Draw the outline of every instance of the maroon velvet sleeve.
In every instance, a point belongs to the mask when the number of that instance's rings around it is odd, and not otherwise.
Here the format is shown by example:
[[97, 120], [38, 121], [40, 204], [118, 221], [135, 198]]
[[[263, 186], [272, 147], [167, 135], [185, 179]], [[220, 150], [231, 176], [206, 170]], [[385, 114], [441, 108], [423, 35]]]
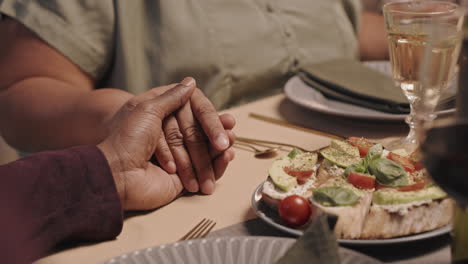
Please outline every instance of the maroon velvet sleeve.
[[32, 155], [12, 163], [0, 167], [0, 207], [1, 211], [0, 228], [0, 255], [0, 263], [20, 263], [43, 256], [61, 242], [73, 240], [78, 241], [90, 241], [111, 239], [116, 237], [121, 231], [123, 222], [120, 202], [107, 160], [96, 146], [80, 146], [61, 151], [47, 152]]

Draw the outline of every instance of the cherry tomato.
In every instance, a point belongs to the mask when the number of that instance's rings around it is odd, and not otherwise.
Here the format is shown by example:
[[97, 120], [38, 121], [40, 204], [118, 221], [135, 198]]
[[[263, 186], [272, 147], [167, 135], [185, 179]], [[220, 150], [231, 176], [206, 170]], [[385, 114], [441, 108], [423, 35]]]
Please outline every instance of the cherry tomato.
[[387, 157], [389, 159], [395, 162], [403, 167], [406, 171], [411, 173], [416, 171], [415, 167], [411, 161], [407, 158], [403, 156], [401, 156], [392, 152], [390, 152]]
[[423, 189], [425, 186], [424, 182], [419, 182], [414, 184], [405, 186], [398, 188], [398, 190], [403, 192], [410, 191], [414, 191]]
[[298, 185], [299, 184], [303, 184], [313, 175], [314, 171], [312, 170], [307, 170], [303, 171], [297, 170], [293, 170], [287, 167], [286, 166], [283, 170], [289, 175], [297, 178]]
[[293, 227], [298, 227], [303, 225], [308, 222], [309, 219], [312, 212], [312, 209], [310, 204], [306, 199], [301, 196], [297, 195], [290, 195], [283, 199], [280, 203], [278, 207], [278, 212], [281, 219], [286, 225]]
[[369, 149], [371, 147], [376, 144], [371, 142], [364, 138], [355, 137], [351, 137], [347, 139], [348, 143], [358, 148], [361, 157], [362, 157], [366, 156]]
[[371, 175], [366, 175], [356, 172], [351, 172], [348, 177], [348, 182], [352, 184], [356, 187], [364, 189], [373, 189], [375, 186], [375, 177], [369, 176]]

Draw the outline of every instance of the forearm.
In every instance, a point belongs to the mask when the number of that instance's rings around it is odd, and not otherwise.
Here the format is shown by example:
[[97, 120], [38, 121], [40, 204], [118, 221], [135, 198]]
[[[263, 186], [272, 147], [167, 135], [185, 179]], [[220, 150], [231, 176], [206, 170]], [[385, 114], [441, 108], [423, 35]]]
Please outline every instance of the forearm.
[[358, 36], [359, 42], [360, 56], [362, 60], [381, 60], [388, 59], [388, 47], [385, 28], [383, 16], [378, 14], [367, 12], [362, 13], [361, 25]]
[[[112, 239], [120, 233], [122, 226], [122, 212], [119, 198], [109, 166], [103, 154], [95, 146], [82, 146], [60, 151], [39, 153], [9, 164], [0, 167], [0, 175], [4, 176], [0, 188], [0, 203], [2, 210], [0, 221], [0, 228], [4, 238], [0, 251], [0, 258], [5, 260], [2, 256], [18, 252], [29, 260], [43, 256], [61, 242], [72, 240], [83, 240], [81, 241]], [[9, 251], [5, 250], [10, 247]]]
[[20, 149], [28, 151], [35, 151], [51, 149], [57, 149], [76, 145], [95, 144], [101, 141], [107, 134], [106, 123], [114, 114], [132, 95], [124, 91], [115, 89], [105, 89], [91, 90], [77, 89], [68, 83], [49, 78], [34, 77], [23, 80], [12, 85], [7, 89], [0, 93], [0, 123], [1, 133], [8, 143]]

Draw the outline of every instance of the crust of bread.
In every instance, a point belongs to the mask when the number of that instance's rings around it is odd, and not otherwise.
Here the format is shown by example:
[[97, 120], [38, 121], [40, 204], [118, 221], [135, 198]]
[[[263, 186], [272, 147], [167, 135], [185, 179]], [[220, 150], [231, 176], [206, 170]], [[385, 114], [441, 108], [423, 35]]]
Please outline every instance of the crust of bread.
[[325, 183], [331, 177], [329, 173], [328, 173], [326, 169], [321, 166], [320, 166], [316, 175], [316, 187], [318, 187]]
[[348, 206], [326, 207], [327, 206], [315, 205], [318, 207], [324, 212], [328, 214], [333, 214], [338, 216], [338, 220], [335, 226], [334, 230], [335, 234], [338, 238], [349, 239], [360, 239], [363, 228], [363, 224], [368, 213], [371, 204], [372, 198], [372, 194], [368, 193], [362, 197], [356, 205], [352, 206]]
[[363, 231], [360, 237], [362, 239], [381, 239], [409, 235], [432, 230], [448, 225], [451, 221], [454, 209], [454, 202], [449, 197], [441, 200], [435, 200], [428, 204], [418, 206], [411, 208], [407, 214], [403, 215], [396, 213], [391, 213], [377, 206], [371, 206], [369, 213], [365, 219]]

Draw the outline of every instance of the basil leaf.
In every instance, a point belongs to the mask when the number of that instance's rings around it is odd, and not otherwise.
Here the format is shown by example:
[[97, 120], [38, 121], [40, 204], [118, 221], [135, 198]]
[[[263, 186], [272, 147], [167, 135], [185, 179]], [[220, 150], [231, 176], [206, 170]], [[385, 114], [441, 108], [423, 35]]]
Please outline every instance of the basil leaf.
[[345, 188], [333, 186], [324, 187], [318, 188], [314, 191], [313, 195], [313, 199], [321, 204], [325, 206], [348, 206], [356, 204], [359, 200], [361, 198], [352, 191], [352, 190]]
[[383, 152], [383, 148], [381, 144], [375, 144], [375, 145], [370, 148], [369, 148], [368, 152], [364, 158], [362, 162], [364, 167], [366, 167], [367, 168], [372, 161], [376, 159], [381, 158], [382, 152]]
[[346, 168], [344, 174], [344, 175], [346, 179], [348, 178], [350, 173], [352, 172], [356, 172], [364, 174], [367, 174], [367, 170], [366, 166], [364, 166], [362, 162], [361, 163], [352, 165]]
[[388, 159], [384, 158], [379, 158], [371, 161], [368, 168], [372, 175], [374, 175], [379, 183], [386, 185], [395, 187], [400, 186], [408, 185], [409, 182], [407, 173], [402, 166]]
[[346, 169], [344, 174], [345, 178], [347, 178], [351, 172], [356, 172], [364, 174], [369, 174], [368, 167], [370, 162], [373, 160], [380, 158], [383, 151], [383, 148], [381, 144], [377, 144], [373, 146], [369, 149], [369, 150], [365, 157], [363, 158], [359, 164], [355, 164], [348, 167]]
[[291, 159], [294, 159], [297, 155], [302, 153], [303, 152], [297, 149], [298, 148], [293, 148], [287, 156]]

